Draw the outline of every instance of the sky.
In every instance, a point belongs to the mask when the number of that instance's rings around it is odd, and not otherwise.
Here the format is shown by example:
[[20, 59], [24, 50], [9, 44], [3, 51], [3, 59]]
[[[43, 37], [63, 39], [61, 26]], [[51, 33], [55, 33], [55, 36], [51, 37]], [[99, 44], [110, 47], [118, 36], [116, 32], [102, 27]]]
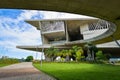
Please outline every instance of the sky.
[[[7, 56], [11, 58], [17, 58], [22, 59], [20, 58], [25, 58], [30, 55], [32, 55], [35, 59], [36, 53], [37, 52], [25, 50], [19, 49], [16, 48], [17, 45], [39, 45], [41, 44], [41, 40], [40, 31], [39, 32], [36, 28], [29, 24], [25, 22], [24, 21], [24, 20], [29, 19], [37, 20], [40, 19], [54, 19], [59, 18], [57, 19], [62, 18], [89, 18], [91, 17], [81, 15], [73, 14], [64, 13], [56, 12], [45, 11], [29, 10], [25, 10], [9, 9], [0, 9], [0, 57], [5, 56]], [[40, 55], [38, 55], [38, 57], [36, 58], [40, 58]], [[40, 53], [39, 53], [38, 54], [42, 54]]]

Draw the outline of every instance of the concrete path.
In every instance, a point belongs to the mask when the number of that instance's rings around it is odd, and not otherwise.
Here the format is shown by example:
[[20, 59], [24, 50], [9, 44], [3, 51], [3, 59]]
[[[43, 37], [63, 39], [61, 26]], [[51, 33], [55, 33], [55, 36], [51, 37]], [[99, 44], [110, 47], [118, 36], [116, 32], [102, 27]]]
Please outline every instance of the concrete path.
[[41, 72], [35, 68], [33, 67], [31, 62], [25, 62], [23, 63], [15, 64], [8, 66], [0, 68], [0, 80], [55, 80], [55, 79], [47, 75], [42, 72]]

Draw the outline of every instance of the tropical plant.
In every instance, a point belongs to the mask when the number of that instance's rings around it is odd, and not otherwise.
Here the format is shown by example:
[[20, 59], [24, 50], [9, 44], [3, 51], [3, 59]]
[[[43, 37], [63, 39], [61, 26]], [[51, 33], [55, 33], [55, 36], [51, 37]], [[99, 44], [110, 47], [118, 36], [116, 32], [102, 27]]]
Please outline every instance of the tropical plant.
[[83, 51], [82, 47], [77, 46], [73, 46], [71, 52], [74, 57], [76, 61], [78, 61], [85, 56], [83, 56], [84, 51]]
[[[65, 60], [64, 61], [70, 61], [71, 58], [74, 60], [78, 61], [85, 56], [83, 56], [83, 49], [82, 48], [77, 46], [73, 46], [72, 49], [65, 49], [59, 50], [53, 47], [51, 47], [45, 50], [45, 56], [51, 58], [51, 61], [54, 61], [59, 55], [61, 58], [62, 59], [64, 58]], [[62, 61], [64, 60], [62, 60], [60, 60]]]
[[76, 53], [79, 49], [79, 47], [77, 46], [73, 46], [71, 50], [70, 50], [72, 55], [73, 56], [71, 56], [73, 60], [76, 60]]
[[80, 46], [79, 49], [74, 53], [76, 53], [75, 58], [76, 56], [76, 61], [82, 60], [80, 59], [85, 57], [83, 55], [83, 50]]
[[70, 50], [65, 50], [64, 48], [61, 52], [62, 55], [60, 56], [63, 58], [65, 58], [65, 61], [70, 61], [70, 58], [71, 54]]
[[106, 60], [107, 59], [105, 55], [104, 55], [102, 51], [98, 51], [96, 54], [96, 59], [99, 60]]
[[51, 47], [45, 50], [45, 56], [51, 58], [51, 61], [55, 61], [54, 60], [57, 56], [58, 54], [56, 53], [59, 53], [59, 50], [53, 47]]

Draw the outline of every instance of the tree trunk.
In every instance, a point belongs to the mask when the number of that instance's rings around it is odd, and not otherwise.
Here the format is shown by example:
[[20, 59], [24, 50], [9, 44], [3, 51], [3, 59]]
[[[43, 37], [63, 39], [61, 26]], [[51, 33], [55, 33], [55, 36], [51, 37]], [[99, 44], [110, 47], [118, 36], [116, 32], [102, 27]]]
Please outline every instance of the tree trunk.
[[90, 50], [88, 48], [87, 55], [88, 55], [86, 59], [86, 60], [91, 61], [91, 57], [92, 57]]
[[66, 59], [65, 61], [69, 61], [70, 59], [69, 54], [68, 56], [67, 54]]
[[95, 59], [94, 55], [94, 51], [92, 49], [92, 58], [93, 62]]

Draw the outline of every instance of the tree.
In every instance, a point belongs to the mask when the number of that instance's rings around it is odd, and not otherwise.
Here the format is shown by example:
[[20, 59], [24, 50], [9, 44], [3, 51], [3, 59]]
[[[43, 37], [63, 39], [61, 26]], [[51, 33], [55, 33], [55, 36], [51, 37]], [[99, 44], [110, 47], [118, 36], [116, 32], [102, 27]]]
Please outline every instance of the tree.
[[27, 56], [26, 60], [27, 62], [31, 62], [33, 60], [33, 56]]
[[[72, 51], [71, 52], [73, 56], [73, 60], [79, 61], [83, 56], [82, 56], [84, 52], [82, 48], [82, 47], [77, 46], [73, 46], [72, 49]], [[74, 58], [75, 58], [75, 59], [74, 60]]]
[[57, 53], [59, 52], [59, 50], [53, 47], [51, 47], [45, 50], [45, 56], [51, 59], [51, 61], [55, 61], [53, 60], [57, 57]]
[[70, 58], [71, 54], [70, 50], [68, 50], [62, 49], [64, 50], [60, 51], [61, 58], [65, 58], [65, 61], [70, 61]]
[[86, 45], [84, 46], [87, 51], [87, 59], [90, 60], [95, 60], [95, 56], [97, 56], [95, 54], [98, 50], [96, 46], [90, 42], [86, 43], [88, 44], [84, 44]]
[[72, 59], [75, 60], [76, 60], [76, 53], [79, 49], [79, 47], [77, 46], [73, 46], [71, 50], [72, 55]]
[[81, 55], [83, 55], [83, 50], [80, 46], [79, 50], [76, 51], [76, 61], [78, 61], [82, 58], [83, 58], [85, 57]]

